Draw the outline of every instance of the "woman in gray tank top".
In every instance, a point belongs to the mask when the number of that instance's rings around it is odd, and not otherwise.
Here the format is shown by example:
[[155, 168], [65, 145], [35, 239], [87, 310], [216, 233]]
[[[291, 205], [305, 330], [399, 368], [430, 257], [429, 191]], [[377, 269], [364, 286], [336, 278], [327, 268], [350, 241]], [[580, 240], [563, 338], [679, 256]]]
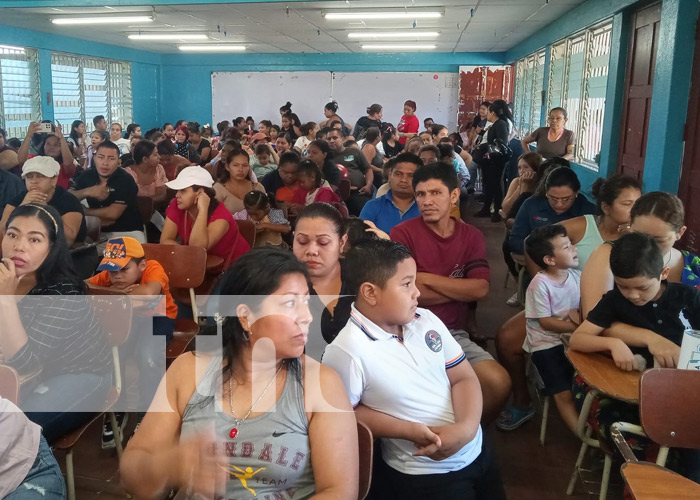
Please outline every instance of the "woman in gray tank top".
[[305, 266], [290, 253], [265, 246], [243, 255], [224, 276], [221, 294], [229, 297], [221, 305], [216, 327], [221, 336], [206, 338], [208, 345], [224, 346], [213, 353], [186, 353], [173, 363], [137, 433], [131, 439], [121, 461], [121, 473], [126, 488], [138, 498], [157, 498], [170, 488], [180, 489], [179, 498], [207, 498], [275, 500], [321, 498], [325, 493], [341, 499], [357, 499], [358, 463], [356, 420], [342, 383], [334, 371], [303, 355], [311, 318], [308, 306], [309, 288]]

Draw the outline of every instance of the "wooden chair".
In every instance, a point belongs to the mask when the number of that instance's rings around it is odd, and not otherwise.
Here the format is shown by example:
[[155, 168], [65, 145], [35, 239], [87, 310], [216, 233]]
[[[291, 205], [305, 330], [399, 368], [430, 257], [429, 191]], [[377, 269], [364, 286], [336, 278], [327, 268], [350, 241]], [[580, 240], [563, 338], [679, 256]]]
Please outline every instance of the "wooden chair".
[[364, 500], [367, 496], [369, 492], [371, 484], [373, 465], [373, 450], [374, 440], [370, 429], [364, 424], [358, 421], [357, 423], [359, 460], [359, 479], [358, 500]]
[[621, 473], [633, 498], [637, 500], [666, 500], [670, 498], [677, 500], [697, 500], [700, 496], [700, 485], [682, 476], [656, 464], [644, 462], [628, 462], [622, 465]]
[[700, 449], [700, 426], [697, 425], [700, 406], [700, 372], [693, 370], [663, 369], [656, 368], [647, 371], [640, 377], [640, 414], [641, 426], [624, 422], [615, 422], [611, 428], [611, 434], [616, 445], [627, 462], [635, 463], [637, 460], [624, 437], [624, 432], [647, 437], [661, 446], [656, 462], [661, 468], [665, 465], [670, 447], [681, 448]]
[[349, 180], [347, 179], [341, 179], [340, 185], [339, 188], [339, 195], [343, 201], [347, 201], [349, 199], [351, 190], [351, 184]]
[[240, 235], [246, 240], [251, 248], [253, 248], [255, 243], [256, 235], [256, 229], [255, 225], [252, 221], [248, 220], [236, 220], [236, 221]]
[[17, 405], [19, 400], [19, 395], [20, 383], [18, 374], [12, 367], [5, 365], [0, 365], [0, 396]]
[[101, 220], [99, 217], [86, 215], [85, 218], [87, 233], [87, 235], [94, 244], [100, 241], [101, 229]]
[[111, 347], [114, 367], [114, 381], [100, 411], [88, 422], [74, 431], [62, 437], [57, 441], [51, 444], [52, 448], [66, 451], [66, 481], [69, 500], [76, 500], [73, 460], [73, 449], [83, 434], [92, 423], [99, 419], [104, 413], [108, 414], [113, 429], [117, 453], [120, 460], [123, 452], [122, 442], [123, 438], [121, 430], [117, 424], [115, 414], [110, 410], [118, 400], [122, 389], [122, 382], [118, 347], [126, 342], [130, 333], [132, 322], [132, 314], [131, 301], [126, 293], [112, 289], [89, 286], [93, 311], [100, 322], [107, 339], [107, 343]]
[[145, 259], [153, 259], [162, 265], [168, 277], [171, 289], [188, 289], [193, 315], [193, 319], [180, 318], [176, 319], [174, 334], [167, 346], [166, 353], [166, 360], [172, 360], [184, 352], [199, 331], [197, 306], [195, 289], [203, 283], [205, 278], [207, 254], [204, 248], [189, 246], [177, 245], [143, 244]]

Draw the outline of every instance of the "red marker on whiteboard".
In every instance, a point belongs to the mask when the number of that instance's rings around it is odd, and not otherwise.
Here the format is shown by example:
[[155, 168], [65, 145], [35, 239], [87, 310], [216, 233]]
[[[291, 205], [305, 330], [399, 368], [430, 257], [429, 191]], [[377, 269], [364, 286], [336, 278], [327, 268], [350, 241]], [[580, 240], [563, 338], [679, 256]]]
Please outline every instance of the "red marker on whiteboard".
[[436, 74], [432, 77], [436, 80], [438, 79], [438, 75]]

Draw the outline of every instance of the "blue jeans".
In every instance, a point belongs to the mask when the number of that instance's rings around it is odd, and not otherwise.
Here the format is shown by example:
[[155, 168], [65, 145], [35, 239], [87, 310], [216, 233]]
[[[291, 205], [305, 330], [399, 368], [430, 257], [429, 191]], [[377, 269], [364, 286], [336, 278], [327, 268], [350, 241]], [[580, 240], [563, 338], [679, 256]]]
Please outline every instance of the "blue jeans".
[[59, 467], [44, 437], [42, 435], [36, 459], [30, 470], [25, 478], [15, 491], [4, 497], [4, 500], [62, 500], [66, 498], [64, 481]]
[[96, 412], [101, 411], [112, 383], [112, 375], [110, 371], [104, 374], [81, 373], [57, 375], [49, 378], [43, 379], [32, 392], [21, 397], [21, 408], [29, 419], [42, 427], [43, 435], [50, 444], [68, 433], [73, 431], [91, 420]]

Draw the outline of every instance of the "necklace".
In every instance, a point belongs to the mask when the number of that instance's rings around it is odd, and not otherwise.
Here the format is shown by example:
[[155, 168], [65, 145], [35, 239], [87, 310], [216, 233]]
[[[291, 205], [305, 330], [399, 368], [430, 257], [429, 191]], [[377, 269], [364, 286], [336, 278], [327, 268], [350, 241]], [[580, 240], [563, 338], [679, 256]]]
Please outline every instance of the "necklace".
[[250, 408], [243, 418], [239, 419], [235, 417], [234, 404], [233, 406], [232, 376], [229, 380], [230, 409], [235, 423], [233, 428], [229, 432], [229, 437], [232, 439], [236, 438], [239, 432], [239, 425], [248, 419], [253, 410], [262, 399], [269, 389], [274, 381], [276, 380], [277, 376], [281, 370], [283, 365], [281, 364], [260, 395]]
[[669, 262], [670, 263], [672, 256], [672, 250], [670, 250], [668, 255], [668, 259], [665, 259], [664, 266], [664, 267], [668, 267]]

